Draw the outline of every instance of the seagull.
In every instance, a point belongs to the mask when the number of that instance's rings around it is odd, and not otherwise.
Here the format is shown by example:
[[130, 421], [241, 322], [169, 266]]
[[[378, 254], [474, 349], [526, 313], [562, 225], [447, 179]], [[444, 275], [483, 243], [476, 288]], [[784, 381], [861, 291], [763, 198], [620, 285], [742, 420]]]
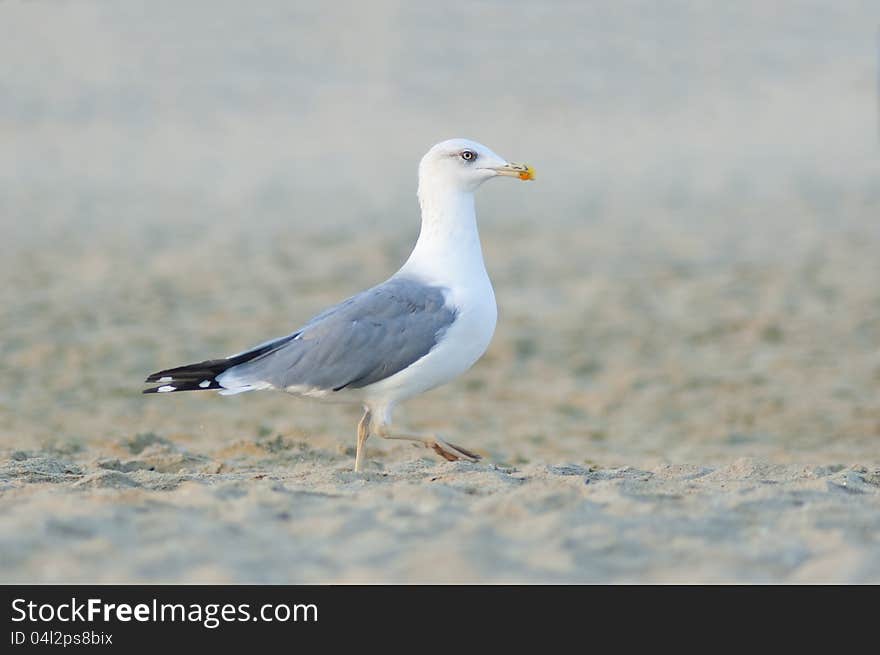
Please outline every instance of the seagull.
[[224, 395], [272, 389], [317, 399], [360, 404], [364, 412], [357, 429], [355, 472], [363, 469], [366, 441], [370, 435], [418, 442], [450, 461], [477, 461], [481, 456], [436, 436], [392, 430], [392, 411], [398, 403], [448, 382], [468, 370], [486, 352], [496, 327], [497, 313], [494, 291], [484, 263], [476, 220], [474, 192], [486, 181], [501, 175], [533, 181], [534, 169], [527, 165], [508, 162], [485, 146], [470, 140], [458, 138], [437, 143], [422, 157], [419, 167], [418, 198], [421, 210], [421, 230], [414, 249], [402, 267], [387, 280], [325, 310], [291, 334], [265, 342], [241, 353], [160, 371], [149, 376], [145, 382], [159, 384], [142, 393], [217, 390]]

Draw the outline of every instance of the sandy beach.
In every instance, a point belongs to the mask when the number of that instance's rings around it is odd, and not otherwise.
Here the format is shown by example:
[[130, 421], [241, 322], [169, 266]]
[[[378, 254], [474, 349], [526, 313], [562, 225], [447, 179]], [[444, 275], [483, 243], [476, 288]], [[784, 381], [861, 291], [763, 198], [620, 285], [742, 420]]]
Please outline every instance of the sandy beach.
[[[880, 583], [880, 178], [877, 170], [871, 23], [857, 2], [830, 18], [819, 9], [799, 12], [796, 34], [765, 18], [758, 3], [725, 22], [685, 3], [670, 24], [607, 10], [586, 16], [529, 8], [529, 24], [490, 4], [494, 36], [476, 43], [491, 55], [522, 39], [534, 56], [486, 70], [438, 54], [434, 45], [459, 43], [460, 23], [385, 2], [351, 42], [320, 49], [347, 14], [288, 16], [279, 2], [271, 25], [226, 6], [227, 23], [205, 22], [202, 3], [141, 31], [139, 19], [104, 3], [0, 3], [0, 58], [11, 93], [0, 117], [0, 218], [4, 233], [0, 267], [0, 582], [343, 583], [678, 583], [683, 582]], [[431, 142], [461, 133], [537, 168], [535, 183], [494, 180], [478, 198], [481, 237], [499, 305], [499, 325], [489, 351], [466, 376], [403, 405], [394, 416], [401, 425], [439, 434], [484, 456], [480, 463], [450, 463], [410, 444], [371, 439], [365, 474], [353, 473], [357, 407], [321, 404], [276, 393], [141, 395], [143, 377], [161, 368], [232, 353], [297, 327], [325, 307], [389, 276], [406, 257], [418, 233], [414, 166]], [[637, 47], [656, 30], [675, 37], [680, 20], [714, 39], [677, 40], [666, 68]], [[76, 65], [51, 55], [53, 43], [77, 50]], [[798, 46], [828, 39], [827, 60]], [[586, 42], [569, 29], [573, 20], [589, 27]], [[479, 90], [450, 95], [452, 83]], [[359, 48], [381, 41], [389, 52]]]
[[629, 467], [593, 470], [576, 464], [528, 465], [515, 469], [491, 465], [404, 461], [358, 476], [334, 457], [300, 444], [273, 441], [229, 447], [236, 455], [222, 461], [181, 453], [164, 444], [154, 444], [128, 460], [104, 459], [83, 467], [58, 457], [15, 453], [3, 470], [4, 498], [16, 508], [4, 511], [4, 524], [14, 524], [20, 535], [4, 539], [4, 581], [11, 582], [326, 583], [454, 583], [729, 582], [876, 582], [880, 563], [876, 542], [880, 470], [857, 465], [805, 467], [740, 458], [721, 468], [669, 464], [646, 470]]

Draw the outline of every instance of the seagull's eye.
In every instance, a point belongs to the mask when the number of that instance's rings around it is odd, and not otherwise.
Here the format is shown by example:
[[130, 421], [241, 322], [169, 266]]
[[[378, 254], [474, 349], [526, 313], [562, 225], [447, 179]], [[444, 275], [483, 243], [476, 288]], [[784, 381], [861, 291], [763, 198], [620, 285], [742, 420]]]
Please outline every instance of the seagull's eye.
[[467, 162], [471, 162], [477, 159], [477, 154], [470, 150], [463, 150], [460, 155], [463, 160]]

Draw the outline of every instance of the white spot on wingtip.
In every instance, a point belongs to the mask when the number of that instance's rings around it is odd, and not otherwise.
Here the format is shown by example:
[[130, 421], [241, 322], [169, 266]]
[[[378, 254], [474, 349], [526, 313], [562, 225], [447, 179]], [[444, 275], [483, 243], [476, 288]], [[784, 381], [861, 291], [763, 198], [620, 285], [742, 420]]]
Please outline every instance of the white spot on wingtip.
[[168, 382], [172, 381], [173, 378], [169, 376], [165, 376], [165, 377], [160, 378], [157, 382], [161, 384], [162, 383]]
[[157, 388], [157, 392], [159, 393], [172, 392], [176, 390], [176, 387], [168, 385]]
[[211, 382], [210, 380], [205, 380], [201, 382], [200, 381], [199, 386], [201, 388], [206, 388], [210, 386]]

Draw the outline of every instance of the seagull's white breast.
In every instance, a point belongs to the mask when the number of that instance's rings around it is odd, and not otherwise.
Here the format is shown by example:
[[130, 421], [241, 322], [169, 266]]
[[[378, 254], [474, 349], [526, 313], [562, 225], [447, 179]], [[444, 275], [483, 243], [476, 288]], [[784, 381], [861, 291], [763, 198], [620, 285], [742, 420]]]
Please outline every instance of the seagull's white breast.
[[399, 372], [364, 389], [367, 404], [388, 408], [399, 402], [447, 382], [468, 370], [485, 352], [493, 336], [497, 318], [497, 311], [494, 292], [485, 267], [477, 228], [473, 194], [443, 185], [431, 187], [431, 181], [420, 177], [419, 199], [422, 205], [422, 225], [419, 238], [410, 257], [398, 273], [416, 278], [425, 284], [443, 289], [447, 306], [456, 312], [456, 319], [442, 334], [438, 342], [427, 354]]

